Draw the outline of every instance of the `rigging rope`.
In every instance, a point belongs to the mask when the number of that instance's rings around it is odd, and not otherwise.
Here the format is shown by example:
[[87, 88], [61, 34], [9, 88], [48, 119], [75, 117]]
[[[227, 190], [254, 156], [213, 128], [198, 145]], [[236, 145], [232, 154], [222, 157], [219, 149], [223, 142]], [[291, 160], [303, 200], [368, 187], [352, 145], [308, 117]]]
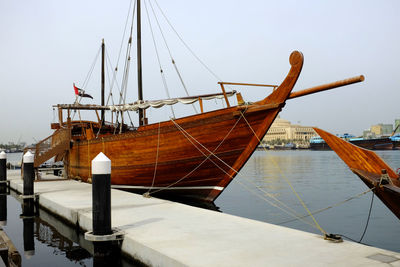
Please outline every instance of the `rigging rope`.
[[[216, 158], [216, 155], [212, 153], [208, 154], [210, 155], [205, 155], [205, 153], [196, 146], [188, 137], [191, 134], [186, 134], [187, 132], [183, 130], [184, 131], [180, 130], [184, 128], [181, 128], [171, 117], [171, 120], [175, 125], [189, 141], [192, 145], [196, 147], [206, 158], [197, 166], [192, 170], [184, 176], [173, 183], [165, 187], [152, 192], [152, 193], [156, 193], [164, 190], [180, 182], [185, 179], [204, 164], [213, 154]], [[238, 119], [231, 129], [214, 150], [214, 152], [219, 148], [237, 125], [241, 118], [239, 117]], [[210, 159], [211, 162], [215, 163]], [[193, 137], [192, 138], [195, 140]]]
[[[111, 85], [110, 91], [109, 95], [107, 99], [106, 105], [108, 105], [108, 103], [111, 97], [112, 104], [115, 105], [112, 92], [113, 85]], [[123, 95], [117, 80], [115, 80], [115, 83], [117, 87], [118, 93], [119, 91], [120, 100], [122, 99]], [[109, 69], [112, 69], [112, 64], [107, 50], [106, 49], [106, 53], [107, 59], [109, 64], [106, 66], [109, 66]], [[131, 117], [129, 112], [127, 112], [131, 125], [134, 126], [133, 123], [133, 121]], [[116, 122], [118, 122], [119, 114], [121, 113], [116, 113]], [[123, 119], [122, 115], [122, 111], [121, 114], [121, 118]], [[114, 128], [114, 135], [116, 131]], [[108, 77], [109, 77], [108, 71], [107, 73]]]
[[173, 26], [161, 8], [158, 3], [157, 0], [154, 0], [158, 8], [165, 19], [171, 28], [172, 29], [183, 44], [188, 50], [199, 62], [204, 67], [209, 71], [209, 73], [213, 75], [217, 80], [222, 81], [222, 79], [218, 77], [218, 75], [209, 68], [194, 52], [186, 43]]
[[[101, 50], [101, 46], [100, 46], [92, 63], [88, 72], [82, 85], [81, 86], [82, 89], [85, 89], [90, 79], [97, 61], [99, 55]], [[78, 96], [76, 96], [76, 98], [75, 102], [79, 104], [82, 99], [82, 97]], [[74, 113], [72, 116], [72, 120], [73, 120], [76, 114], [76, 109]]]
[[[124, 41], [127, 27], [129, 19], [132, 3], [133, 0], [131, 0], [129, 6], [125, 23], [123, 34], [119, 51], [116, 65], [115, 72], [117, 72], [118, 68], [118, 66], [121, 54]], [[135, 0], [135, 4], [134, 2], [132, 21], [134, 20], [134, 17], [136, 5], [136, 0]]]
[[[160, 72], [165, 90], [168, 98], [170, 99], [171, 98], [169, 92], [168, 87], [166, 82], [165, 77], [161, 63], [156, 43], [152, 26], [147, 6], [146, 1], [144, 1], [145, 7], [146, 12], [149, 25], [153, 42], [154, 47], [156, 54], [156, 55], [160, 70]], [[172, 113], [174, 118], [176, 117], [172, 106], [170, 106], [171, 110]]]
[[[119, 62], [125, 37], [126, 32], [127, 24], [129, 20], [130, 12], [131, 10], [132, 0], [130, 2], [130, 4], [128, 10], [127, 18], [126, 18], [124, 30], [118, 55], [118, 56], [115, 68], [113, 71], [113, 77], [112, 82], [110, 88], [110, 92], [107, 100], [107, 104], [108, 104], [110, 96], [111, 94], [112, 96], [112, 91], [114, 84], [115, 81], [117, 84], [118, 89], [120, 98], [119, 103], [120, 104], [121, 104], [121, 100], [123, 97], [123, 91], [122, 93], [123, 88], [120, 89], [116, 77], [116, 75], [118, 71]], [[135, 0], [132, 13], [132, 25], [134, 21], [136, 6], [136, 0]], [[132, 26], [131, 27], [131, 36], [132, 34]], [[107, 55], [108, 59], [109, 57], [107, 52], [106, 50]], [[113, 100], [113, 104], [114, 106], [114, 102]], [[111, 63], [111, 60], [109, 59], [110, 61]], [[124, 68], [126, 65], [125, 63], [125, 65]]]
[[[149, 3], [154, 17], [156, 21], [160, 32], [165, 45], [167, 49], [172, 63], [182, 85], [185, 91], [187, 96], [189, 96], [189, 94], [186, 86], [180, 73], [173, 57], [170, 49], [166, 40], [165, 36], [163, 32], [157, 16], [156, 15], [155, 11], [151, 2], [151, 0], [149, 0]], [[194, 109], [195, 113], [199, 113], [193, 104], [192, 105]]]
[[[131, 25], [130, 29], [130, 33], [128, 41], [128, 43], [126, 51], [126, 56], [125, 60], [123, 76], [121, 88], [122, 94], [122, 96], [120, 96], [119, 104], [123, 103], [124, 104], [125, 104], [127, 88], [129, 72], [130, 62], [131, 57], [130, 56], [132, 44], [132, 39], [134, 20], [134, 16], [136, 8], [136, 0], [134, 5]], [[121, 122], [120, 133], [122, 132], [123, 114], [121, 111]]]
[[92, 74], [96, 63], [101, 50], [101, 46], [100, 46], [95, 57], [94, 61], [93, 61], [88, 73], [87, 74], [82, 86], [82, 89], [85, 89], [90, 78]]

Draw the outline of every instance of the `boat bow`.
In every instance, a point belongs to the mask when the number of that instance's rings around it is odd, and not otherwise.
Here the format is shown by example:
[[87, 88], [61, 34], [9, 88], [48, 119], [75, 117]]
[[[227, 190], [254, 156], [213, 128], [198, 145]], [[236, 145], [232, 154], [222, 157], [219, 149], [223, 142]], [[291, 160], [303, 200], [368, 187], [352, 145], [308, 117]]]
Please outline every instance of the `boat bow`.
[[346, 164], [369, 188], [373, 189], [374, 192], [389, 209], [400, 219], [400, 177], [395, 171], [374, 152], [363, 148], [358, 147], [327, 132], [317, 128], [314, 129]]

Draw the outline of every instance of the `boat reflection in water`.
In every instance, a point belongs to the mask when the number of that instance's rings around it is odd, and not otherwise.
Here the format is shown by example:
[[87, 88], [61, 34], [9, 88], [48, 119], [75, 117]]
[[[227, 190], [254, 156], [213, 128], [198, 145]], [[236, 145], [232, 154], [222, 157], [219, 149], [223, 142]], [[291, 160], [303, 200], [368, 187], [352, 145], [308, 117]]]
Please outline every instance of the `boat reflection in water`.
[[5, 185], [1, 184], [0, 187], [0, 228], [7, 225], [7, 189]]

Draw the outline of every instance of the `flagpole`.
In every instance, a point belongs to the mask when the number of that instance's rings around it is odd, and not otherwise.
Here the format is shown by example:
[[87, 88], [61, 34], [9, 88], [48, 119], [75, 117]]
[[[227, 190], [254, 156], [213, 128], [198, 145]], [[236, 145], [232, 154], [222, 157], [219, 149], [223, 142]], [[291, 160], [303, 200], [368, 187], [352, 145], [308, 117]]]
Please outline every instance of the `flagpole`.
[[[104, 39], [102, 39], [102, 47], [101, 45], [102, 51], [102, 55], [101, 72], [101, 106], [104, 106], [105, 104], [105, 48]], [[103, 110], [101, 110], [101, 125], [105, 124], [104, 123], [105, 115], [105, 111]]]
[[[138, 99], [139, 101], [143, 100], [142, 81], [142, 67], [141, 46], [141, 19], [140, 0], [138, 0], [137, 3], [137, 58], [138, 78]], [[139, 108], [139, 126], [140, 126], [144, 125], [144, 121], [143, 110]]]

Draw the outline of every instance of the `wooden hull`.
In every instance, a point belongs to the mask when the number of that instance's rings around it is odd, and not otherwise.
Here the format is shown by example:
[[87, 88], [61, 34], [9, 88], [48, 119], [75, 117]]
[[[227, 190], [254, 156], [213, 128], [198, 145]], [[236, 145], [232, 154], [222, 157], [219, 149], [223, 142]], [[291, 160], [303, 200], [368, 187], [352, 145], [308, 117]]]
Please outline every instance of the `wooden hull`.
[[359, 176], [362, 181], [370, 188], [375, 188], [374, 192], [387, 207], [400, 219], [400, 183], [396, 183], [390, 184], [379, 185], [381, 176], [376, 174], [360, 170], [353, 169], [352, 171]]
[[[252, 128], [262, 132], [257, 138], [242, 117], [234, 114], [237, 108], [232, 108], [177, 120], [175, 122], [169, 121], [143, 127], [135, 131], [94, 140], [75, 142], [69, 152], [65, 164], [69, 177], [78, 177], [84, 181], [88, 181], [91, 176], [91, 161], [98, 153], [102, 152], [110, 158], [112, 163], [112, 185], [117, 188], [135, 192], [147, 191], [153, 186], [151, 192], [160, 190], [159, 194], [178, 194], [184, 197], [189, 197], [212, 201], [217, 197], [241, 168], [253, 152], [258, 144], [258, 138], [262, 138], [279, 111], [279, 109], [274, 109], [262, 112], [251, 113], [245, 116]], [[180, 130], [177, 125], [185, 130]], [[158, 130], [160, 134], [158, 139]]]
[[371, 150], [392, 150], [393, 148], [393, 142], [389, 139], [391, 138], [374, 138], [376, 139], [372, 139], [360, 140], [350, 141], [350, 143], [363, 148]]
[[[374, 139], [358, 140], [348, 141], [351, 143], [355, 145], [366, 149], [373, 150], [390, 150], [395, 149], [395, 144], [388, 138], [376, 138]], [[326, 143], [311, 143], [310, 145], [310, 149], [315, 150], [332, 150], [328, 144]]]
[[[331, 134], [315, 127], [314, 129], [349, 167], [369, 188], [374, 188], [374, 192], [389, 209], [400, 219], [400, 178], [398, 174], [377, 155], [372, 151], [358, 147]], [[382, 174], [382, 170], [386, 170], [387, 176]], [[382, 177], [387, 178], [381, 181]]]
[[237, 174], [252, 154], [283, 106], [295, 84], [301, 71], [303, 63], [303, 55], [295, 50], [290, 57], [291, 69], [282, 84], [267, 97], [261, 101], [248, 105], [233, 107], [139, 127], [136, 131], [129, 131], [121, 134], [107, 135], [89, 140], [75, 140], [64, 157], [64, 167], [69, 178], [76, 178], [86, 182], [91, 182], [91, 161], [98, 153], [103, 152], [111, 161], [111, 181], [112, 187], [134, 192], [148, 192], [152, 195], [176, 198], [191, 198], [210, 202], [216, 199]]
[[393, 141], [393, 149], [396, 150], [400, 150], [400, 141]]

